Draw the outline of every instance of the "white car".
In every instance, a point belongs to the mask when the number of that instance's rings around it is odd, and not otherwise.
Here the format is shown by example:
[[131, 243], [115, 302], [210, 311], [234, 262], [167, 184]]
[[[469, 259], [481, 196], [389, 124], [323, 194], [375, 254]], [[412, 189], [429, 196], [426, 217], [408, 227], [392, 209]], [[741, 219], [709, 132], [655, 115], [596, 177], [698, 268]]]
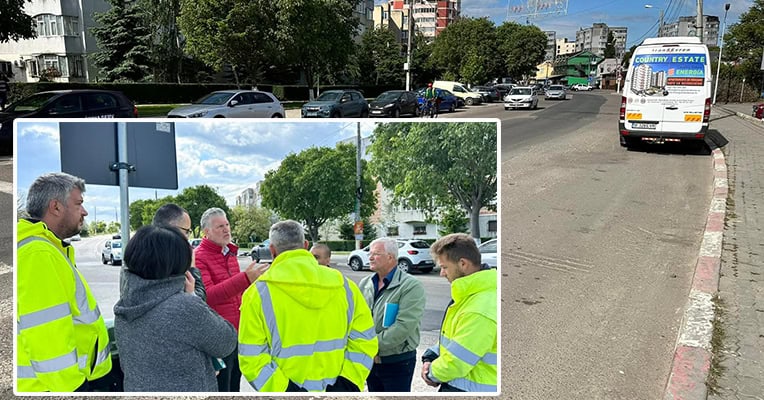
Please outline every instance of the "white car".
[[[398, 247], [398, 268], [405, 272], [411, 272], [415, 270], [424, 273], [429, 273], [434, 269], [435, 264], [430, 253], [430, 245], [426, 242], [422, 240], [410, 239], [397, 239]], [[348, 265], [352, 270], [357, 271], [370, 268], [369, 257], [370, 246], [367, 246], [362, 249], [352, 251], [348, 258]]]
[[107, 240], [102, 250], [101, 259], [102, 263], [105, 265], [109, 263], [113, 265], [121, 265], [122, 261], [122, 246], [121, 239], [116, 240], [112, 239], [113, 240]]
[[485, 242], [478, 246], [478, 248], [481, 254], [481, 263], [486, 264], [492, 268], [497, 268], [497, 239], [492, 239]]
[[571, 90], [576, 91], [589, 91], [593, 90], [593, 86], [592, 88], [589, 84], [575, 84], [571, 86]]
[[231, 90], [213, 92], [194, 102], [190, 105], [178, 107], [170, 111], [166, 116], [172, 118], [284, 118], [286, 114], [282, 104], [272, 93], [252, 90]]
[[508, 95], [504, 97], [504, 109], [506, 110], [518, 108], [537, 109], [539, 100], [536, 91], [531, 87], [513, 87], [510, 91]]

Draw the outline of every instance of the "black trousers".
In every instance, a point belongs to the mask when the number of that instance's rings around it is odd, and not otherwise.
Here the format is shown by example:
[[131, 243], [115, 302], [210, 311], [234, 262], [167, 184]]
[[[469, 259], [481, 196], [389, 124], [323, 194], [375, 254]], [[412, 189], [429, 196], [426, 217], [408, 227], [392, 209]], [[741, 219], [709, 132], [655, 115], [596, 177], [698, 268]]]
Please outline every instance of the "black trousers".
[[392, 363], [374, 364], [367, 380], [367, 383], [369, 392], [410, 392], [412, 379], [416, 363], [415, 352], [413, 357]]
[[240, 390], [241, 372], [239, 367], [238, 354], [237, 348], [232, 353], [224, 358], [223, 359], [227, 367], [221, 370], [217, 377], [218, 389], [219, 392], [239, 392]]

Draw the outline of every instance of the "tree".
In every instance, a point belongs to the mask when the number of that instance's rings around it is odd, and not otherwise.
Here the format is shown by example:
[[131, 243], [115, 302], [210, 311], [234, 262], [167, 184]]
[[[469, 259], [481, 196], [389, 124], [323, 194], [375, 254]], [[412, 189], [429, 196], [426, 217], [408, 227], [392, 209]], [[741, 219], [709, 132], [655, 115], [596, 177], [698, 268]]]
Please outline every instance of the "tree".
[[546, 36], [538, 27], [521, 25], [513, 22], [505, 22], [497, 28], [496, 34], [498, 42], [498, 49], [505, 62], [505, 76], [510, 76], [516, 79], [530, 75], [534, 75], [537, 69], [537, 65], [543, 61], [546, 49], [546, 44], [547, 40]]
[[24, 3], [32, 1], [30, 0], [0, 0], [0, 18], [3, 20], [0, 24], [0, 43], [5, 43], [11, 41], [17, 41], [23, 39], [31, 39], [36, 37], [36, 32], [34, 28], [34, 22], [32, 16], [24, 13]]
[[358, 61], [359, 67], [364, 73], [361, 78], [364, 84], [379, 85], [400, 86], [403, 82], [403, 65], [406, 59], [401, 54], [401, 46], [393, 32], [386, 28], [378, 28], [365, 31], [361, 37], [361, 41], [358, 53]]
[[149, 206], [154, 200], [137, 200], [132, 202], [129, 206], [129, 221], [130, 229], [134, 231], [147, 224], [143, 219], [143, 210]]
[[751, 8], [740, 16], [739, 22], [730, 26], [724, 38], [724, 44], [723, 59], [734, 61], [741, 75], [758, 88], [762, 86], [762, 73], [760, 69], [761, 64], [764, 39], [764, 0], [754, 0]]
[[[343, 219], [339, 226], [339, 235], [342, 240], [355, 240], [354, 223], [355, 221], [351, 218]], [[364, 241], [368, 242], [372, 241], [377, 238], [377, 233], [375, 225], [371, 223], [370, 219], [367, 217], [362, 218], [363, 225], [363, 229]]]
[[494, 208], [497, 197], [497, 135], [495, 123], [457, 123], [420, 124], [414, 123], [391, 123], [378, 125], [374, 133], [372, 144], [369, 149], [372, 156], [370, 164], [373, 173], [384, 187], [392, 191], [395, 201], [419, 209], [432, 216], [440, 208], [457, 204], [470, 215], [470, 230], [473, 237], [479, 237], [479, 214], [482, 207]]
[[89, 225], [89, 229], [90, 233], [94, 235], [107, 233], [106, 232], [106, 223], [103, 221], [92, 221]]
[[625, 72], [628, 68], [630, 64], [631, 59], [634, 52], [638, 46], [637, 45], [633, 45], [629, 50], [624, 53], [622, 65], [623, 65], [623, 71]]
[[[224, 198], [217, 193], [214, 189], [206, 185], [200, 185], [191, 187], [185, 189], [175, 197], [175, 203], [187, 211], [191, 219], [192, 227], [199, 228], [202, 214], [208, 209], [214, 207], [221, 208], [228, 215], [230, 211]], [[201, 233], [201, 229], [194, 229], [197, 236]]]
[[152, 68], [153, 82], [182, 82], [183, 68], [187, 57], [184, 52], [183, 47], [185, 40], [180, 33], [177, 18], [180, 13], [180, 0], [138, 0], [138, 4], [145, 19], [144, 23], [148, 28], [150, 38], [149, 42], [149, 56]]
[[413, 38], [412, 66], [413, 80], [412, 88], [423, 87], [429, 82], [432, 82], [442, 75], [442, 72], [436, 68], [432, 61], [431, 55], [432, 53], [432, 44], [428, 42], [426, 37], [419, 31]]
[[464, 18], [453, 23], [443, 30], [433, 43], [432, 50], [432, 56], [434, 65], [443, 71], [445, 76], [468, 83], [480, 84], [501, 73], [502, 61], [498, 52], [496, 30], [494, 24], [486, 18]]
[[[302, 221], [313, 242], [318, 241], [318, 229], [329, 220], [346, 216], [355, 209], [356, 194], [356, 149], [354, 145], [340, 144], [335, 148], [321, 147], [313, 147], [296, 154], [292, 153], [283, 160], [279, 168], [268, 172], [261, 186], [262, 205], [276, 212], [284, 218]], [[377, 201], [373, 193], [375, 186], [366, 167], [366, 162], [362, 159], [361, 208], [361, 217], [371, 215]]]
[[261, 240], [268, 237], [269, 231], [272, 224], [270, 219], [272, 214], [269, 210], [257, 207], [253, 207], [235, 206], [231, 211], [229, 218], [232, 229], [232, 235], [238, 242], [240, 246], [244, 243], [252, 242], [256, 240]]
[[604, 50], [604, 58], [615, 58], [616, 55], [615, 40], [614, 36], [612, 31], [609, 31], [608, 33], [606, 46]]
[[439, 223], [443, 228], [439, 230], [439, 235], [444, 236], [453, 233], [463, 233], [469, 230], [469, 219], [465, 214], [464, 210], [455, 206], [444, 207], [441, 213]]
[[119, 233], [121, 228], [121, 224], [119, 222], [113, 221], [106, 226], [106, 232], [111, 233]]
[[231, 64], [235, 75], [241, 74], [242, 81], [257, 85], [265, 71], [279, 59], [282, 52], [277, 34], [278, 23], [275, 18], [279, 2], [267, 0], [180, 0], [181, 12], [178, 21], [181, 33], [186, 39], [186, 51], [216, 69], [221, 71], [226, 64]]
[[149, 49], [150, 33], [145, 23], [145, 18], [140, 8], [133, 3], [120, 0], [108, 0], [112, 7], [106, 13], [96, 13], [95, 20], [101, 25], [90, 29], [102, 50], [92, 56], [102, 78], [107, 81], [142, 81], [150, 74]]

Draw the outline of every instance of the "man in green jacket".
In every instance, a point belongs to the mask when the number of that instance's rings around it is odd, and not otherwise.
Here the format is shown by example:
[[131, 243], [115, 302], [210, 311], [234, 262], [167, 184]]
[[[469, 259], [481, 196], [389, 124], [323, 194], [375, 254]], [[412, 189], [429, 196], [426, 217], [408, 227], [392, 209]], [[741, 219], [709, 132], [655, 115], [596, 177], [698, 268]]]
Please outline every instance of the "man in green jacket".
[[420, 322], [424, 311], [425, 301], [424, 288], [420, 281], [407, 273], [397, 269], [398, 247], [396, 240], [389, 238], [381, 238], [371, 242], [369, 256], [371, 269], [375, 274], [363, 278], [358, 285], [372, 312], [376, 333], [379, 343], [379, 351], [367, 381], [369, 392], [410, 392], [412, 379], [416, 363], [416, 350], [420, 340]]
[[421, 376], [428, 385], [435, 387], [440, 386], [439, 391], [497, 392], [497, 281], [496, 270], [482, 267], [480, 253], [472, 237], [465, 234], [452, 234], [443, 237], [434, 243], [430, 250], [441, 269], [441, 276], [445, 276], [451, 284], [452, 303], [448, 306], [442, 326], [439, 344], [427, 350], [422, 358], [423, 364]]

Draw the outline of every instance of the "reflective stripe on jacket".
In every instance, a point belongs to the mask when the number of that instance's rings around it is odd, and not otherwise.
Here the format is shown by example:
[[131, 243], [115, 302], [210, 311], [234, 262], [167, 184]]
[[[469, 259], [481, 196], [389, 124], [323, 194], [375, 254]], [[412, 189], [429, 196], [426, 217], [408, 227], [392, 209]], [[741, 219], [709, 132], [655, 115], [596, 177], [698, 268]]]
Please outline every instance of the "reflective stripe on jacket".
[[239, 336], [239, 360], [241, 372], [255, 389], [262, 392], [284, 392], [290, 381], [309, 391], [323, 391], [341, 375], [362, 389], [378, 349], [371, 313], [356, 285], [336, 270], [318, 265], [314, 257], [307, 250], [292, 250], [281, 253], [265, 273], [245, 291], [242, 302]]
[[112, 369], [108, 333], [99, 309], [87, 283], [74, 265], [74, 249], [63, 244], [43, 222], [20, 220], [17, 225], [18, 235], [18, 271], [17, 280], [18, 290], [17, 313], [17, 360], [18, 390], [25, 392], [72, 392], [86, 380], [91, 381], [107, 374]]
[[445, 382], [457, 389], [473, 392], [497, 392], [497, 299], [496, 270], [482, 270], [453, 281], [451, 289], [454, 302], [447, 310], [441, 331], [438, 358], [432, 362], [430, 376], [437, 382]]

